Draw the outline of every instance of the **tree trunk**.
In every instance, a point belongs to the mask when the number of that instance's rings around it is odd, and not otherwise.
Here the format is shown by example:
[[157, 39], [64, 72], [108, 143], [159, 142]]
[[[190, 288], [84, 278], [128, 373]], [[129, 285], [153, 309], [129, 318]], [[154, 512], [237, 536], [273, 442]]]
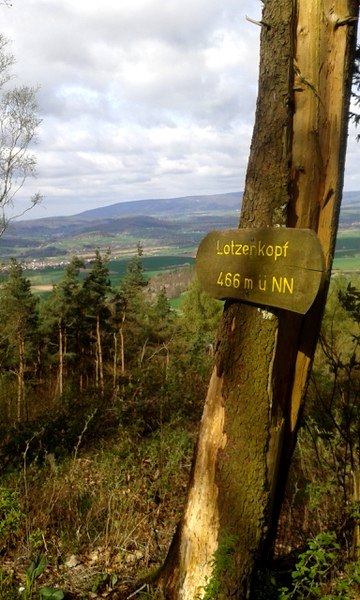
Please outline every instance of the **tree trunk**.
[[59, 346], [59, 396], [61, 397], [63, 393], [63, 358], [64, 354], [63, 347], [63, 335], [62, 322], [60, 318], [58, 324]]
[[101, 337], [100, 318], [97, 314], [96, 327], [97, 352], [98, 368], [98, 381], [101, 394], [102, 396], [104, 392], [104, 386], [103, 363], [103, 357]]
[[119, 328], [120, 344], [121, 369], [121, 376], [124, 377], [125, 375], [125, 352], [124, 331], [126, 315], [125, 312], [123, 312], [122, 317], [121, 324]]
[[114, 397], [115, 397], [117, 386], [117, 380], [118, 360], [118, 339], [117, 334], [115, 331], [113, 335], [114, 342], [114, 346], [113, 365], [113, 385]]
[[262, 20], [260, 75], [256, 119], [250, 155], [240, 223], [241, 227], [287, 226], [314, 229], [320, 238], [326, 261], [326, 282], [306, 316], [276, 309], [266, 310], [236, 302], [226, 303], [218, 338], [214, 368], [204, 408], [185, 509], [159, 580], [166, 598], [180, 600], [196, 600], [217, 588], [219, 598], [250, 598], [254, 576], [258, 567], [265, 561], [274, 539], [288, 468], [296, 438], [297, 427], [329, 282], [342, 189], [352, 68], [356, 37], [357, 0], [266, 0]]
[[[352, 498], [353, 506], [360, 506], [360, 469], [358, 463], [352, 472], [353, 480], [353, 491]], [[360, 559], [360, 519], [358, 515], [354, 517], [354, 524], [353, 547], [353, 557], [356, 562]]]
[[18, 380], [17, 405], [17, 419], [19, 423], [21, 422], [23, 413], [26, 416], [27, 411], [25, 405], [25, 383], [24, 379], [25, 367], [25, 343], [22, 337], [20, 335], [18, 342], [18, 348], [19, 360], [17, 376]]

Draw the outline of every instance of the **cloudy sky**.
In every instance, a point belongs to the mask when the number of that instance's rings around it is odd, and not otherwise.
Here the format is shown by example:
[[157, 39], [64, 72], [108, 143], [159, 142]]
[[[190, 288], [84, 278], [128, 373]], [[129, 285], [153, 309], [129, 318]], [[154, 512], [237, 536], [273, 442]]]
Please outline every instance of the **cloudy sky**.
[[[29, 181], [17, 197], [15, 212], [23, 209], [27, 198], [38, 190], [44, 197], [43, 203], [27, 214], [27, 218], [74, 214], [84, 210], [127, 200], [229, 192], [243, 189], [256, 103], [259, 49], [259, 28], [246, 20], [246, 15], [254, 19], [261, 18], [261, 0], [104, 0], [12, 0], [12, 8], [0, 4], [1, 32], [12, 40], [11, 48], [17, 62], [13, 69], [18, 83], [39, 86], [38, 99], [42, 121], [36, 151], [38, 179]], [[345, 190], [360, 190], [359, 147], [353, 140], [355, 134], [350, 133], [347, 162]]]

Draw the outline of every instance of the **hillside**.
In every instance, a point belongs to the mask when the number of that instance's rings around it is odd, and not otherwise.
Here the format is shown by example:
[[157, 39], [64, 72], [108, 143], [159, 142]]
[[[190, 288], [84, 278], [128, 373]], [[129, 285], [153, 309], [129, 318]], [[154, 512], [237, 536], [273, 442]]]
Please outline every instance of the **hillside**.
[[3, 262], [10, 257], [26, 260], [59, 257], [90, 252], [97, 248], [111, 248], [113, 253], [131, 251], [135, 248], [137, 241], [141, 240], [148, 250], [152, 248], [170, 248], [183, 249], [196, 247], [205, 233], [211, 229], [235, 227], [238, 222], [242, 194], [238, 192], [229, 194], [205, 196], [192, 196], [159, 200], [153, 199], [119, 203], [83, 212], [72, 216], [46, 218], [12, 222], [0, 240], [0, 251]]
[[[101, 249], [110, 248], [112, 252], [121, 254], [134, 249], [140, 239], [148, 251], [164, 248], [185, 252], [196, 247], [202, 238], [209, 230], [230, 228], [238, 226], [242, 192], [233, 193], [183, 197], [179, 198], [157, 199], [121, 202], [109, 206], [101, 207], [69, 216], [63, 216], [12, 222], [0, 239], [0, 253], [2, 262], [6, 262], [10, 257], [26, 260], [60, 257], [91, 252], [96, 247]], [[360, 201], [360, 192], [347, 192], [344, 196], [340, 219], [340, 229], [359, 229]]]

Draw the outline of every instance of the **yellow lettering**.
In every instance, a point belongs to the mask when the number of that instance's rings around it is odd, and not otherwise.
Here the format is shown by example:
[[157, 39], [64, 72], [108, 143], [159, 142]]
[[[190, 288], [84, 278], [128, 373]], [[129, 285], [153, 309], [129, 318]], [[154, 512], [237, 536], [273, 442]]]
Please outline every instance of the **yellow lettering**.
[[294, 277], [289, 280], [285, 277], [279, 277], [278, 279], [274, 276], [273, 275], [272, 282], [272, 292], [277, 292], [285, 294], [287, 292], [288, 292], [293, 295], [294, 285]]
[[262, 291], [266, 291], [267, 284], [266, 280], [266, 276], [262, 279], [261, 280], [261, 276], [259, 276], [259, 290]]
[[277, 258], [281, 256], [283, 251], [282, 248], [282, 246], [276, 245], [275, 248], [275, 256], [274, 258], [276, 262]]
[[[280, 277], [280, 281], [277, 280], [275, 276], [273, 276], [272, 281], [272, 292], [276, 291], [280, 293], [282, 292], [282, 277]], [[274, 288], [276, 287], [277, 289]]]
[[[290, 284], [288, 280], [285, 276], [283, 279], [283, 293], [286, 293], [288, 290], [290, 294], [293, 294], [294, 282], [294, 278], [290, 278]], [[285, 289], [287, 288], [287, 290]]]

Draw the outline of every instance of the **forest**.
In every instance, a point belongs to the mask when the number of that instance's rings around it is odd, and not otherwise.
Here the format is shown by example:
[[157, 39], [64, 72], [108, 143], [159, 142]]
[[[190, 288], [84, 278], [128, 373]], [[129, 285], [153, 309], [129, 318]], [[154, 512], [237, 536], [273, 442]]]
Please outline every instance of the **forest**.
[[[181, 310], [172, 309], [163, 286], [155, 294], [148, 294], [149, 281], [144, 272], [140, 243], [119, 284], [112, 286], [109, 275], [110, 255], [97, 252], [91, 268], [84, 274], [82, 260], [75, 255], [50, 295], [40, 299], [35, 295], [20, 263], [13, 259], [1, 289], [0, 313], [3, 326], [0, 333], [1, 394], [0, 405], [2, 424], [0, 441], [1, 469], [0, 502], [0, 597], [4, 599], [123, 598], [161, 598], [152, 582], [167, 553], [184, 502], [191, 461], [211, 367], [222, 304], [206, 295], [194, 277], [182, 299]], [[359, 537], [360, 531], [360, 428], [358, 399], [360, 390], [360, 277], [333, 276], [297, 444], [291, 468], [272, 561], [257, 575], [257, 598], [359, 598], [360, 591]], [[218, 598], [218, 592], [209, 586], [204, 597]]]

